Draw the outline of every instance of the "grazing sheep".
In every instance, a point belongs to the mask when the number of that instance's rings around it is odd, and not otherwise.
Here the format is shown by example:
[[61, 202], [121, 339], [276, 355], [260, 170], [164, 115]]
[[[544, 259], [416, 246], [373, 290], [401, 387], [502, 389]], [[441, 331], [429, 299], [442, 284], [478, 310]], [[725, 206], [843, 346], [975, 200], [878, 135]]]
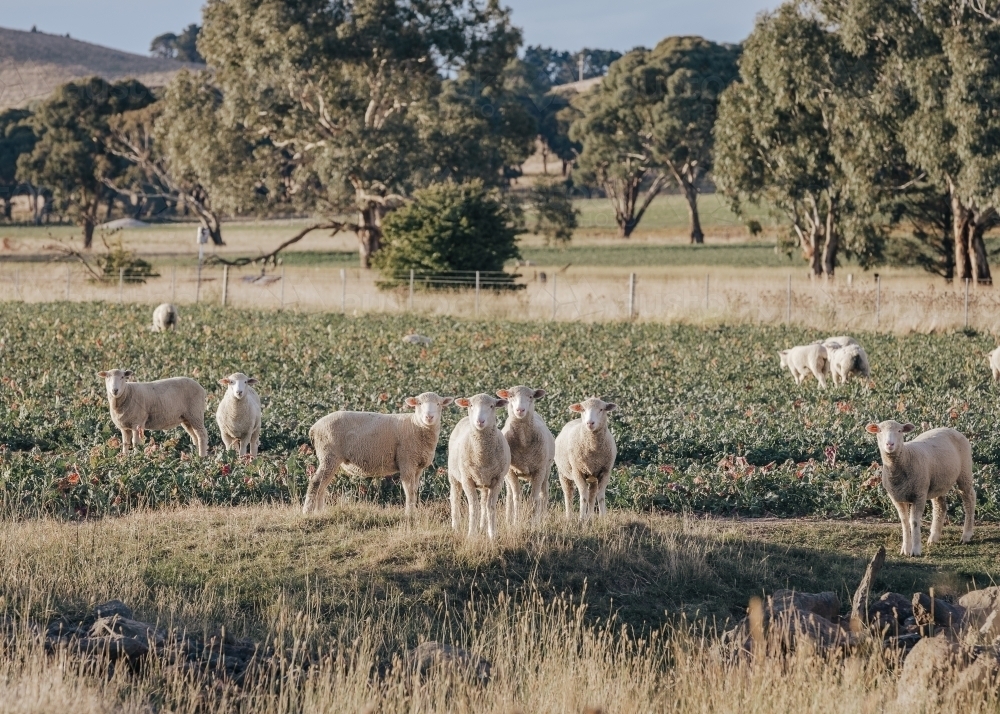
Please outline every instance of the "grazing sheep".
[[442, 408], [453, 403], [453, 397], [441, 397], [431, 391], [404, 400], [406, 405], [415, 409], [413, 414], [386, 414], [365, 412], [339, 411], [321, 418], [310, 428], [309, 435], [320, 462], [316, 472], [310, 479], [303, 507], [304, 513], [321, 509], [324, 505], [327, 487], [342, 466], [349, 475], [376, 478], [399, 474], [406, 499], [406, 513], [409, 517], [417, 503], [421, 473], [432, 463], [440, 432]]
[[990, 353], [989, 358], [989, 363], [994, 380], [1000, 380], [1000, 346]]
[[857, 345], [861, 344], [854, 338], [849, 336], [834, 336], [821, 341], [821, 342], [828, 350], [832, 347], [845, 347], [851, 345]]
[[219, 380], [219, 384], [226, 386], [226, 392], [217, 409], [216, 420], [226, 449], [235, 449], [240, 456], [248, 455], [255, 458], [258, 450], [261, 427], [261, 406], [259, 396], [251, 386], [258, 382], [239, 371]]
[[779, 352], [781, 368], [789, 368], [798, 386], [811, 373], [816, 377], [822, 389], [826, 386], [825, 374], [827, 370], [828, 356], [827, 350], [821, 342], [808, 345], [798, 346]]
[[98, 376], [104, 379], [108, 396], [112, 421], [122, 432], [122, 453], [127, 455], [134, 441], [139, 445], [144, 444], [144, 430], [166, 430], [181, 426], [189, 434], [197, 448], [198, 456], [207, 456], [208, 436], [204, 424], [204, 414], [206, 406], [206, 392], [197, 381], [186, 377], [171, 378], [146, 383], [128, 382], [134, 373], [130, 370], [99, 371]]
[[857, 343], [844, 346], [827, 346], [828, 362], [834, 385], [846, 383], [851, 376], [856, 375], [870, 378], [870, 370], [867, 355], [862, 347]]
[[154, 332], [160, 332], [173, 329], [176, 327], [179, 317], [177, 309], [173, 304], [167, 303], [162, 303], [153, 311], [153, 326], [152, 328]]
[[418, 334], [409, 334], [402, 338], [403, 343], [428, 346], [432, 343], [432, 338]]
[[570, 406], [570, 410], [582, 414], [582, 418], [569, 421], [555, 439], [555, 460], [564, 497], [566, 517], [571, 518], [572, 487], [576, 486], [580, 499], [580, 521], [591, 518], [596, 506], [600, 515], [606, 515], [605, 493], [617, 453], [615, 441], [608, 427], [608, 414], [616, 409], [617, 405], [595, 398], [590, 398]]
[[508, 400], [508, 417], [502, 431], [510, 448], [511, 462], [506, 478], [508, 497], [506, 504], [506, 515], [508, 524], [519, 519], [519, 511], [522, 480], [528, 482], [532, 488], [530, 497], [533, 508], [533, 518], [537, 523], [544, 515], [548, 489], [549, 477], [554, 460], [555, 440], [544, 420], [535, 412], [535, 401], [545, 396], [545, 391], [524, 386], [510, 388], [497, 391], [498, 396]]
[[452, 527], [458, 532], [461, 506], [460, 490], [464, 492], [469, 508], [468, 536], [472, 537], [484, 527], [490, 540], [496, 539], [496, 507], [502, 486], [511, 464], [511, 452], [506, 439], [496, 425], [496, 409], [507, 406], [507, 399], [497, 399], [487, 394], [480, 394], [473, 397], [456, 399], [456, 404], [468, 409], [468, 415], [459, 421], [450, 436], [448, 451], [448, 471], [452, 520]]
[[869, 433], [876, 434], [883, 463], [882, 482], [899, 515], [902, 526], [902, 545], [901, 554], [919, 556], [921, 552], [921, 521], [926, 501], [931, 498], [933, 506], [932, 524], [928, 545], [940, 541], [946, 509], [946, 494], [957, 483], [962, 496], [965, 520], [961, 542], [966, 543], [972, 539], [974, 523], [975, 493], [972, 477], [972, 455], [970, 443], [964, 435], [952, 428], [938, 428], [924, 432], [907, 444], [903, 435], [914, 430], [914, 425], [888, 420], [877, 424], [871, 423], [866, 428]]

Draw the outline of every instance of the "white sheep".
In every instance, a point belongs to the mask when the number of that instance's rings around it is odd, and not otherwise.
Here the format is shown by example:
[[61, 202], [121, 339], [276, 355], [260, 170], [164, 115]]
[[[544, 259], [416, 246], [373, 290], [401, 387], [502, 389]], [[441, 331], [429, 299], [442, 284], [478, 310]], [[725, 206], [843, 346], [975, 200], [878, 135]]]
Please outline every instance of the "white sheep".
[[616, 404], [603, 401], [596, 398], [589, 398], [581, 402], [571, 405], [569, 410], [582, 414], [581, 418], [568, 421], [555, 440], [555, 461], [564, 498], [566, 517], [571, 518], [572, 491], [575, 484], [580, 498], [580, 521], [589, 519], [596, 508], [601, 516], [606, 515], [605, 494], [617, 453], [615, 441], [608, 427], [608, 414], [617, 408]]
[[972, 475], [973, 460], [970, 443], [964, 435], [952, 428], [938, 428], [927, 431], [906, 444], [904, 435], [914, 430], [914, 425], [888, 420], [877, 424], [871, 423], [866, 428], [869, 433], [876, 434], [883, 464], [882, 482], [899, 515], [902, 527], [902, 541], [901, 555], [921, 555], [921, 521], [926, 502], [932, 499], [933, 509], [932, 524], [928, 544], [934, 544], [940, 540], [946, 511], [946, 494], [957, 483], [962, 496], [965, 518], [961, 542], [968, 543], [973, 535], [975, 502], [976, 498]]
[[827, 350], [821, 342], [813, 344], [793, 347], [779, 352], [781, 368], [789, 368], [796, 383], [799, 386], [810, 373], [814, 375], [822, 388], [826, 386], [825, 373], [826, 375], [828, 357]]
[[992, 374], [994, 380], [1000, 380], [1000, 347], [998, 347], [989, 354], [989, 364]]
[[164, 303], [156, 307], [153, 313], [153, 324], [152, 328], [154, 332], [160, 332], [173, 329], [176, 327], [179, 317], [178, 311], [174, 305], [169, 303]]
[[510, 388], [497, 391], [498, 396], [508, 400], [508, 416], [502, 431], [510, 448], [511, 464], [506, 479], [507, 490], [506, 515], [508, 523], [518, 520], [521, 491], [521, 480], [530, 483], [530, 498], [533, 508], [533, 518], [537, 523], [544, 515], [548, 491], [549, 477], [554, 462], [555, 440], [545, 422], [535, 410], [535, 401], [545, 396], [545, 391], [524, 386]]
[[257, 384], [257, 379], [249, 377], [240, 371], [218, 381], [227, 388], [224, 397], [220, 401], [216, 414], [216, 420], [226, 449], [235, 449], [240, 457], [248, 454], [251, 458], [257, 456], [261, 427], [261, 405], [259, 396], [251, 385]]
[[834, 384], [845, 384], [852, 375], [859, 375], [867, 378], [870, 377], [870, 369], [867, 355], [864, 350], [858, 343], [842, 346], [827, 346], [828, 363]]
[[144, 444], [144, 430], [166, 430], [181, 426], [189, 434], [197, 448], [198, 456], [207, 456], [208, 435], [204, 425], [204, 414], [206, 406], [206, 391], [197, 381], [186, 377], [171, 378], [145, 383], [127, 381], [134, 375], [132, 370], [114, 369], [97, 373], [105, 381], [112, 421], [122, 432], [122, 453], [127, 455], [134, 442], [139, 445]]
[[401, 339], [404, 343], [417, 345], [428, 346], [432, 343], [432, 338], [418, 334], [408, 334]]
[[428, 392], [403, 400], [406, 405], [415, 409], [414, 413], [388, 414], [348, 411], [339, 411], [321, 418], [310, 428], [309, 435], [319, 459], [316, 473], [311, 477], [303, 506], [304, 513], [321, 509], [324, 505], [327, 488], [341, 467], [352, 476], [378, 478], [399, 474], [405, 495], [407, 516], [411, 516], [418, 500], [421, 473], [433, 462], [441, 426], [442, 409], [454, 401], [452, 397], [441, 397], [434, 393]]
[[507, 405], [507, 399], [497, 399], [485, 393], [473, 397], [456, 399], [456, 404], [468, 409], [468, 415], [459, 421], [450, 436], [448, 451], [448, 471], [452, 520], [452, 526], [457, 532], [460, 526], [461, 492], [465, 495], [469, 511], [468, 535], [473, 538], [480, 529], [485, 529], [490, 540], [496, 539], [496, 507], [503, 483], [511, 465], [511, 452], [506, 439], [497, 427], [496, 410]]
[[835, 346], [844, 347], [851, 345], [856, 345], [860, 344], [854, 337], [846, 336], [840, 336], [830, 337], [823, 340], [820, 342], [828, 349]]

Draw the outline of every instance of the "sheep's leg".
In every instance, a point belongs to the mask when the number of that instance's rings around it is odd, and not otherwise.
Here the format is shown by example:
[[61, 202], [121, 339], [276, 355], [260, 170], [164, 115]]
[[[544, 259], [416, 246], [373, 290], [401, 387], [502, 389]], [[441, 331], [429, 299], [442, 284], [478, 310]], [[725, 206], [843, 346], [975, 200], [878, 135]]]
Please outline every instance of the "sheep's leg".
[[479, 496], [475, 487], [470, 481], [463, 481], [462, 486], [469, 508], [469, 517], [468, 536], [471, 538], [477, 534], [480, 522], [479, 501]]
[[606, 492], [607, 482], [598, 486], [596, 498], [596, 503], [599, 515], [602, 517], [606, 516], [607, 511], [606, 508]]
[[419, 493], [419, 472], [415, 473], [401, 473], [400, 478], [405, 498], [405, 514], [407, 518], [411, 518], [417, 505]]
[[992, 372], [993, 378], [996, 382], [996, 380], [1000, 380], [1000, 369], [994, 368], [992, 368]]
[[127, 456], [132, 445], [132, 429], [121, 428], [122, 442], [122, 454]]
[[561, 474], [559, 474], [560, 485], [564, 495], [565, 515], [567, 520], [571, 520], [572, 516], [572, 508], [573, 490], [574, 486], [573, 482], [566, 478]]
[[961, 538], [961, 542], [966, 543], [970, 542], [973, 535], [974, 527], [974, 520], [976, 496], [971, 474], [964, 475], [958, 480], [958, 484], [961, 494], [965, 516], [963, 532]]
[[220, 429], [220, 435], [224, 445], [224, 450], [228, 450], [233, 449], [234, 437], [229, 434], [224, 430]]
[[586, 481], [587, 491], [586, 496], [587, 500], [588, 520], [592, 519], [596, 512], [598, 512], [598, 506], [597, 501], [599, 490], [599, 483], [595, 481], [596, 482]]
[[910, 535], [909, 512], [910, 504], [893, 502], [893, 505], [896, 507], [900, 520], [902, 528], [902, 544], [900, 554], [906, 556], [910, 556]]
[[518, 477], [512, 471], [508, 471], [505, 480], [507, 491], [507, 495], [505, 509], [506, 521], [508, 525], [512, 525], [518, 520], [519, 516], [520, 485]]
[[487, 522], [487, 533], [490, 540], [495, 542], [496, 538], [496, 514], [498, 501], [501, 489], [499, 483], [488, 490], [484, 495], [488, 495], [488, 503], [486, 512]]
[[134, 438], [133, 440], [137, 447], [143, 445], [145, 440], [144, 429], [143, 425], [137, 425], [133, 430]]
[[259, 447], [260, 429], [258, 428], [251, 434], [250, 445], [250, 455], [253, 459], [257, 456]]
[[341, 461], [337, 459], [327, 458], [320, 454], [319, 464], [316, 471], [310, 479], [303, 507], [303, 513], [320, 510], [324, 507], [327, 489], [341, 465]]
[[946, 512], [946, 504], [945, 497], [943, 496], [932, 499], [932, 520], [931, 529], [928, 540], [928, 545], [932, 545], [938, 543], [941, 538]]
[[589, 520], [591, 513], [590, 491], [588, 482], [581, 476], [575, 479], [580, 500], [580, 514], [579, 518], [581, 522]]
[[532, 506], [532, 521], [537, 524], [543, 520], [545, 508], [545, 495], [544, 491], [548, 481], [547, 472], [544, 474], [534, 474], [531, 483], [531, 490], [530, 499]]
[[487, 527], [488, 515], [488, 504], [489, 488], [479, 489], [480, 509], [480, 531], [485, 531]]
[[911, 546], [911, 555], [918, 556], [922, 555], [921, 532], [921, 524], [923, 512], [926, 504], [926, 497], [922, 498], [918, 498], [910, 505], [910, 518], [911, 538], [910, 542]]
[[452, 527], [455, 532], [458, 532], [460, 528], [461, 489], [460, 483], [453, 477], [449, 476], [449, 481], [450, 491], [449, 498], [451, 506], [451, 517]]

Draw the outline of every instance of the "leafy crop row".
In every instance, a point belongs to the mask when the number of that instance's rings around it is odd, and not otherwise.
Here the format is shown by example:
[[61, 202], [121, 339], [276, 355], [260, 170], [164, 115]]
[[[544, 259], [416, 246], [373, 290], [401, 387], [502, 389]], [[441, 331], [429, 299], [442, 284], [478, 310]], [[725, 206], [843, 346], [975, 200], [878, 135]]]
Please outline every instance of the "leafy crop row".
[[[984, 361], [994, 339], [969, 333], [905, 336], [861, 334], [874, 367], [871, 387], [856, 382], [821, 392], [812, 381], [799, 388], [779, 369], [776, 350], [820, 336], [798, 328], [748, 326], [705, 328], [678, 325], [478, 322], [411, 316], [345, 316], [231, 311], [207, 307], [185, 309], [177, 333], [150, 333], [147, 308], [98, 304], [0, 305], [0, 503], [8, 517], [24, 514], [94, 515], [191, 502], [224, 503], [299, 502], [316, 459], [308, 445], [308, 426], [335, 408], [396, 411], [406, 396], [428, 390], [461, 396], [523, 383], [548, 390], [538, 408], [555, 433], [570, 416], [567, 405], [593, 393], [620, 403], [612, 427], [619, 444], [619, 460], [608, 494], [611, 506], [752, 515], [891, 515], [891, 507], [877, 480], [877, 447], [862, 428], [868, 421], [892, 418], [957, 427], [973, 440], [981, 517], [1000, 517], [1000, 436], [995, 428], [997, 392]], [[210, 459], [190, 459], [190, 442], [184, 432], [154, 433], [146, 452], [121, 458], [98, 370], [114, 367], [132, 368], [143, 381], [181, 374], [196, 377], [210, 392], [208, 430], [214, 451], [222, 447], [212, 416], [222, 393], [216, 379], [238, 369], [257, 377], [265, 407], [260, 458], [249, 465], [215, 452]], [[399, 487], [390, 480], [374, 482], [342, 477], [333, 486], [341, 497], [399, 502]], [[425, 473], [423, 498], [445, 498], [447, 434], [462, 412], [449, 409], [434, 466]], [[405, 344], [399, 338], [415, 330], [435, 339], [429, 348]]]

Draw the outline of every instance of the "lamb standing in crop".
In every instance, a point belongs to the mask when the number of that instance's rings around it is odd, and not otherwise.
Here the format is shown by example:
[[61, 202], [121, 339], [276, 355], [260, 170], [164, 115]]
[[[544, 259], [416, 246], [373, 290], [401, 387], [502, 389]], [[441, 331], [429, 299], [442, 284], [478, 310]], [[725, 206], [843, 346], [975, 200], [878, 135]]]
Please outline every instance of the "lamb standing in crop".
[[252, 386], [258, 382], [255, 378], [251, 378], [240, 371], [218, 381], [228, 388], [217, 409], [216, 420], [226, 449], [235, 449], [241, 457], [248, 454], [252, 458], [257, 456], [261, 427], [261, 409], [260, 398]]
[[174, 329], [176, 327], [179, 317], [177, 309], [173, 304], [167, 303], [162, 303], [154, 310], [153, 317], [153, 332], [161, 332]]
[[870, 369], [867, 356], [864, 350], [858, 343], [842, 346], [827, 346], [828, 356], [828, 363], [834, 384], [845, 384], [851, 376], [857, 375], [870, 378]]
[[928, 545], [940, 541], [946, 509], [946, 494], [957, 483], [962, 497], [965, 520], [961, 542], [966, 543], [972, 539], [974, 524], [975, 494], [972, 475], [972, 455], [970, 443], [964, 435], [952, 428], [937, 428], [924, 432], [908, 443], [904, 441], [904, 435], [914, 430], [914, 425], [889, 420], [876, 424], [869, 424], [866, 428], [869, 433], [876, 434], [883, 463], [882, 482], [899, 515], [902, 526], [902, 555], [920, 556], [921, 552], [921, 521], [926, 501], [931, 498], [933, 506], [932, 524]]
[[146, 383], [128, 382], [134, 373], [130, 370], [116, 369], [97, 373], [105, 381], [113, 423], [122, 431], [122, 453], [127, 455], [134, 442], [139, 445], [144, 444], [144, 430], [165, 430], [182, 426], [192, 439], [201, 458], [207, 456], [208, 436], [204, 424], [204, 415], [206, 404], [206, 393], [199, 383], [188, 377], [170, 378]]
[[582, 414], [581, 418], [568, 421], [555, 440], [555, 460], [564, 497], [566, 517], [571, 518], [572, 491], [575, 484], [580, 498], [580, 521], [588, 520], [596, 508], [601, 516], [606, 515], [605, 494], [617, 453], [615, 441], [608, 427], [608, 414], [616, 409], [617, 405], [595, 398], [590, 398], [570, 406], [570, 410]]
[[1000, 347], [998, 347], [989, 354], [989, 363], [994, 380], [1000, 380]]
[[828, 356], [827, 350], [821, 342], [808, 345], [798, 346], [779, 352], [781, 368], [789, 368], [796, 383], [799, 386], [810, 373], [815, 376], [821, 388], [825, 388], [826, 384], [825, 378]]
[[328, 486], [341, 467], [352, 476], [376, 478], [399, 474], [406, 499], [406, 513], [409, 517], [417, 504], [421, 473], [432, 463], [440, 432], [442, 409], [453, 402], [453, 397], [441, 397], [434, 393], [428, 392], [405, 400], [406, 405], [415, 409], [413, 414], [387, 414], [347, 411], [339, 411], [325, 416], [312, 426], [309, 435], [319, 459], [317, 471], [310, 480], [303, 508], [305, 513], [322, 509]]
[[533, 518], [537, 523], [544, 515], [550, 473], [554, 461], [555, 445], [554, 437], [542, 418], [535, 410], [535, 401], [545, 396], [545, 391], [524, 386], [517, 386], [511, 389], [498, 390], [497, 395], [508, 400], [508, 417], [502, 431], [510, 448], [511, 464], [506, 479], [508, 494], [506, 513], [508, 524], [519, 519], [519, 511], [522, 479], [531, 485], [530, 499], [533, 509]]
[[507, 399], [497, 399], [487, 394], [480, 394], [473, 397], [456, 399], [456, 404], [468, 409], [468, 415], [459, 421], [450, 435], [448, 453], [448, 471], [453, 529], [458, 531], [460, 526], [461, 496], [460, 491], [464, 492], [469, 510], [468, 536], [474, 536], [483, 527], [491, 541], [496, 539], [496, 507], [502, 486], [511, 464], [511, 452], [505, 437], [496, 424], [496, 409], [507, 406]]

